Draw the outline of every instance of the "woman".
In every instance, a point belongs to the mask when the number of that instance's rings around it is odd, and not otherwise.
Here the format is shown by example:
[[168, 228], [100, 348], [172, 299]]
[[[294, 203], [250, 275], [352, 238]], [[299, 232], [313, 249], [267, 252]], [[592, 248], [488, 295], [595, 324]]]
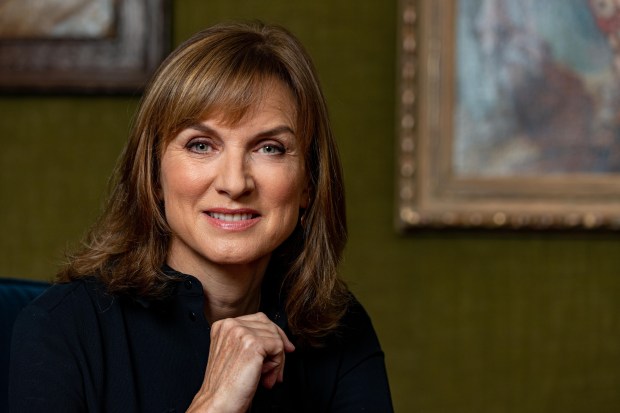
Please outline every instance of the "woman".
[[283, 28], [260, 25], [229, 24], [213, 27], [195, 35], [170, 55], [155, 75], [142, 100], [130, 139], [116, 170], [113, 190], [103, 215], [53, 287], [24, 311], [15, 326], [11, 367], [10, 401], [13, 411], [225, 412], [296, 411], [321, 412], [367, 411], [388, 412], [392, 410], [382, 352], [368, 316], [336, 275], [346, 238], [345, 211], [340, 163], [328, 121], [326, 106], [311, 61], [297, 40]]

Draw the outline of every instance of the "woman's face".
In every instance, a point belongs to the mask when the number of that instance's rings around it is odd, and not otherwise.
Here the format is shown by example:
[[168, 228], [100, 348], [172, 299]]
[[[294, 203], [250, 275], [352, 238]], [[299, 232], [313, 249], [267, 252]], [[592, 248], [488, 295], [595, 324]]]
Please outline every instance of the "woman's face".
[[248, 264], [268, 260], [273, 250], [289, 237], [297, 223], [300, 209], [307, 206], [307, 188], [301, 144], [296, 134], [296, 103], [288, 88], [278, 80], [265, 87], [264, 98], [237, 123], [230, 125], [224, 113], [217, 113], [181, 131], [165, 148], [161, 161], [161, 186], [166, 218], [173, 234], [167, 262], [179, 271], [196, 274], [205, 269], [205, 265]]

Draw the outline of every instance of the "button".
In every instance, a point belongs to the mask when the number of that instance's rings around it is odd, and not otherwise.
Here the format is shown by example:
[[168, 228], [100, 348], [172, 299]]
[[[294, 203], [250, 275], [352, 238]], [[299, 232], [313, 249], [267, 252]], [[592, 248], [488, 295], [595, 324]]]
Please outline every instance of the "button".
[[186, 279], [184, 283], [185, 287], [187, 290], [191, 290], [193, 286], [193, 284], [191, 280], [190, 279]]
[[197, 319], [198, 318], [196, 313], [192, 311], [189, 312], [189, 317], [191, 321], [196, 321]]

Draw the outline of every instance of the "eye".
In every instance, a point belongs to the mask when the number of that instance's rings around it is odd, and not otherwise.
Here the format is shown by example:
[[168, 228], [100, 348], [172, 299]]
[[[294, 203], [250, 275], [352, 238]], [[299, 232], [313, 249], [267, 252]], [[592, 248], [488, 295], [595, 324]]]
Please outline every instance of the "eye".
[[271, 143], [263, 145], [259, 148], [259, 152], [264, 154], [271, 155], [277, 155], [282, 154], [285, 152], [285, 148], [280, 145]]
[[202, 141], [192, 141], [188, 143], [187, 148], [191, 151], [197, 153], [206, 153], [210, 152], [214, 149], [213, 148], [208, 142]]

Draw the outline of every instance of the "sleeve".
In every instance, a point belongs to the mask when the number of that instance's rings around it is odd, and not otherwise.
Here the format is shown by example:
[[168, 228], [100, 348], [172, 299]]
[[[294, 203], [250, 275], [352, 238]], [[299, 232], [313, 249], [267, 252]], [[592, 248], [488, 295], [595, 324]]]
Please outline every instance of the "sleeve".
[[78, 364], [71, 352], [72, 346], [65, 333], [45, 309], [30, 305], [21, 312], [15, 323], [12, 339], [9, 378], [9, 409], [10, 413], [33, 412], [64, 412], [69, 413], [86, 411], [82, 390], [80, 386], [83, 382]]
[[340, 413], [359, 412], [367, 412], [388, 413], [393, 412], [393, 408], [384, 359], [384, 355], [370, 319], [365, 311], [359, 303], [355, 303], [344, 320], [344, 346], [331, 411]]

